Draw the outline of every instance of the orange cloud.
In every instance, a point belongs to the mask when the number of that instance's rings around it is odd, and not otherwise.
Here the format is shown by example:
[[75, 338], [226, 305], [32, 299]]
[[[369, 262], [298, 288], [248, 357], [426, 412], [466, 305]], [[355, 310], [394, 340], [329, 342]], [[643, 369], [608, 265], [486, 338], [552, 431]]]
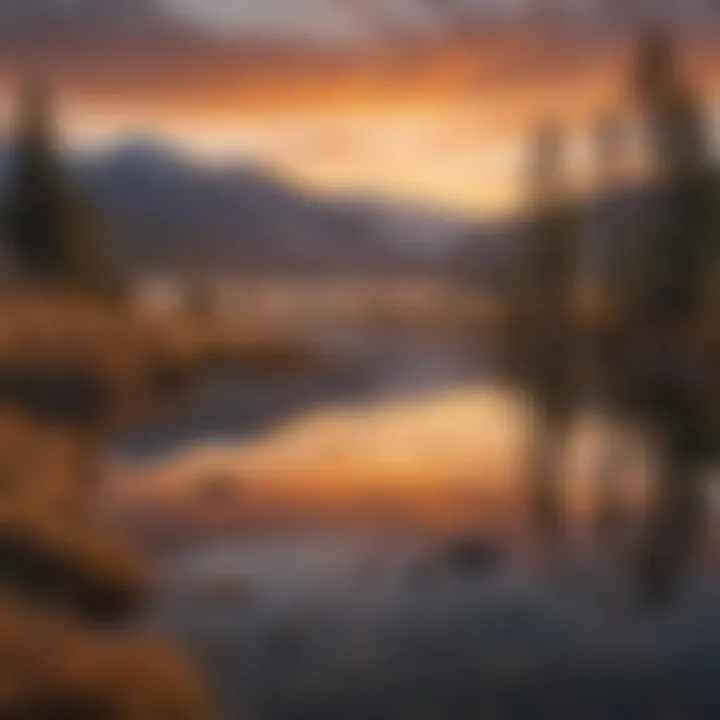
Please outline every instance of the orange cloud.
[[[392, 47], [343, 49], [261, 44], [238, 47], [229, 42], [178, 33], [119, 41], [34, 44], [10, 43], [0, 49], [0, 77], [6, 88], [24, 72], [48, 74], [67, 105], [67, 130], [71, 141], [88, 144], [139, 133], [161, 135], [204, 157], [224, 159], [235, 156], [262, 164], [294, 182], [323, 190], [387, 193], [476, 214], [502, 210], [516, 201], [523, 140], [537, 120], [553, 114], [572, 128], [583, 128], [598, 112], [622, 100], [632, 44], [629, 36], [589, 33], [572, 36], [511, 27], [423, 41], [403, 41]], [[689, 43], [688, 58], [700, 83], [712, 86], [720, 52], [702, 39]]]
[[606, 37], [583, 40], [565, 40], [559, 47], [556, 38], [509, 29], [462, 38], [404, 42], [392, 48], [354, 49], [266, 46], [236, 48], [228, 42], [201, 40], [193, 36], [150, 37], [97, 44], [86, 39], [79, 43], [24, 44], [18, 41], [0, 48], [0, 75], [7, 81], [27, 73], [46, 75], [66, 93], [92, 106], [151, 107], [157, 112], [187, 112], [208, 118], [218, 114], [268, 112], [310, 108], [352, 113], [362, 108], [415, 106], [419, 103], [449, 102], [538, 85], [549, 85], [572, 76], [582, 75], [617, 46]]

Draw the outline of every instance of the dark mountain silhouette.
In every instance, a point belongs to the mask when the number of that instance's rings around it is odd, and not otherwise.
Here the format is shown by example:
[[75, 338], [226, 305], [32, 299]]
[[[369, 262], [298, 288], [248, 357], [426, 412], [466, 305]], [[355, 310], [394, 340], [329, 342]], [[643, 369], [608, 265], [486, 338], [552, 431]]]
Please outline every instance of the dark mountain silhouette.
[[[469, 222], [429, 211], [367, 198], [324, 199], [285, 184], [258, 169], [245, 166], [213, 168], [198, 165], [169, 149], [148, 141], [135, 141], [106, 153], [67, 160], [68, 171], [111, 230], [115, 258], [128, 271], [237, 271], [272, 270], [307, 272], [328, 272], [435, 271], [445, 267], [448, 251], [468, 233]], [[10, 149], [0, 146], [0, 189], [5, 193], [12, 162]]]
[[76, 176], [93, 196], [113, 227], [119, 259], [129, 268], [228, 270], [279, 269], [305, 271], [419, 269], [432, 266], [439, 248], [448, 247], [466, 225], [462, 222], [419, 211], [357, 200], [335, 201], [321, 199], [285, 185], [258, 170], [245, 167], [215, 169], [201, 168], [165, 149], [146, 143], [135, 143], [77, 165]]

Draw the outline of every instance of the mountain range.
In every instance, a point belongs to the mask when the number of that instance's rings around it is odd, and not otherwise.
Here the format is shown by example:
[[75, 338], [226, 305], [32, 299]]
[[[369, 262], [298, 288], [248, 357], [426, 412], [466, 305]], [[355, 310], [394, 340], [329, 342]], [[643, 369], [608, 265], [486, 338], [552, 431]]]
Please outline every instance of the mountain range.
[[[359, 197], [325, 198], [286, 184], [259, 169], [242, 165], [211, 167], [201, 165], [151, 141], [137, 140], [102, 153], [67, 159], [67, 172], [106, 224], [114, 255], [124, 270], [139, 272], [220, 272], [266, 271], [334, 273], [431, 272], [445, 268], [456, 250], [471, 233], [471, 222], [403, 204]], [[9, 150], [0, 151], [0, 187], [5, 184], [12, 164]], [[486, 233], [474, 234], [490, 241]]]

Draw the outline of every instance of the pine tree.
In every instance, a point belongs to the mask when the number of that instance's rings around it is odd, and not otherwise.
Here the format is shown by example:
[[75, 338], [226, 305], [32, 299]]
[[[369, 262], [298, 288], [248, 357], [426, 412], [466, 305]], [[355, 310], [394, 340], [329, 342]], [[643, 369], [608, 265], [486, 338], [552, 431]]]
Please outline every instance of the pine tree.
[[34, 283], [88, 290], [106, 290], [109, 282], [108, 266], [101, 256], [101, 223], [83, 197], [68, 183], [63, 175], [52, 131], [52, 114], [47, 92], [42, 86], [30, 85], [23, 91], [13, 167], [5, 215], [6, 227], [11, 250], [20, 273], [26, 279]]
[[548, 322], [564, 322], [570, 309], [572, 289], [575, 283], [576, 257], [577, 253], [573, 205], [567, 197], [562, 165], [566, 143], [560, 128], [551, 123], [545, 123], [537, 130], [531, 148], [529, 183], [530, 205], [529, 244], [524, 274], [527, 296], [526, 300], [537, 312], [541, 311]]
[[674, 592], [701, 533], [701, 473], [718, 444], [713, 419], [716, 383], [708, 383], [713, 361], [690, 333], [677, 333], [677, 328], [693, 328], [701, 312], [708, 266], [715, 242], [713, 211], [714, 178], [711, 167], [708, 137], [700, 102], [682, 76], [672, 42], [662, 35], [651, 35], [641, 43], [635, 67], [635, 94], [643, 115], [658, 188], [647, 245], [644, 270], [649, 280], [642, 314], [636, 318], [640, 338], [636, 341], [648, 363], [641, 376], [635, 375], [642, 421], [660, 441], [661, 469], [656, 480], [652, 509], [639, 558], [638, 574], [647, 599], [654, 602], [665, 602]]
[[647, 243], [644, 271], [649, 275], [645, 311], [651, 315], [689, 317], [698, 310], [705, 282], [705, 274], [714, 238], [712, 207], [713, 180], [710, 168], [708, 136], [700, 103], [681, 74], [673, 45], [667, 37], [660, 34], [652, 34], [641, 42], [636, 61], [634, 76], [634, 92], [644, 120], [652, 167], [659, 185], [657, 206]]
[[524, 259], [518, 296], [520, 322], [516, 334], [519, 340], [515, 349], [536, 414], [530, 458], [531, 483], [529, 489], [530, 502], [538, 527], [550, 538], [556, 538], [562, 527], [561, 491], [559, 471], [562, 451], [574, 402], [571, 318], [576, 266], [576, 226], [571, 202], [567, 198], [562, 166], [565, 152], [565, 138], [556, 124], [548, 123], [538, 129], [531, 145], [529, 178], [530, 214], [528, 225], [528, 245]]

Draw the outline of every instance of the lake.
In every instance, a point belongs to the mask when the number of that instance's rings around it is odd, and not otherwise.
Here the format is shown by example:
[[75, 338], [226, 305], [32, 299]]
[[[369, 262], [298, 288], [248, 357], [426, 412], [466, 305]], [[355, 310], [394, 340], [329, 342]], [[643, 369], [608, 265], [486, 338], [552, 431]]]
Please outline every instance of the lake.
[[[114, 452], [132, 489], [120, 497], [120, 507], [142, 510], [137, 527], [147, 530], [148, 518], [171, 530], [172, 542], [145, 541], [157, 568], [158, 588], [147, 622], [183, 640], [198, 659], [228, 718], [289, 719], [715, 717], [720, 710], [716, 676], [720, 663], [720, 632], [716, 502], [712, 482], [692, 483], [698, 514], [667, 513], [652, 500], [654, 463], [637, 427], [587, 416], [575, 423], [561, 491], [567, 510], [560, 533], [533, 522], [523, 477], [526, 460], [521, 439], [534, 431], [517, 407], [533, 408], [518, 389], [500, 382], [498, 355], [466, 337], [403, 333], [333, 337], [329, 361], [302, 372], [263, 376], [239, 369], [219, 371], [204, 380], [189, 403], [166, 420], [123, 439]], [[614, 434], [630, 446], [612, 525], [602, 524], [603, 490], [592, 476], [598, 446]], [[653, 542], [655, 526], [671, 528]], [[163, 515], [147, 511], [156, 502]]]

